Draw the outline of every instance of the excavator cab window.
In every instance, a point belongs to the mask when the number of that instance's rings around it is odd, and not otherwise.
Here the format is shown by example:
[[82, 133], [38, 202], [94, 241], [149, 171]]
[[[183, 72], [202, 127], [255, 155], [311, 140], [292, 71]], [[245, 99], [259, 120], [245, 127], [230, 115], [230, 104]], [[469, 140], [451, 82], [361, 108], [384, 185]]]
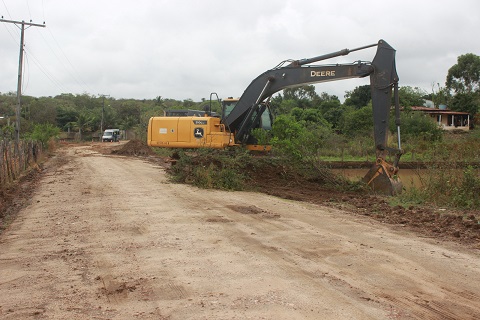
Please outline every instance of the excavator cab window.
[[262, 128], [266, 130], [271, 130], [272, 128], [272, 116], [269, 108], [266, 108], [262, 115], [261, 116], [261, 122], [260, 124], [261, 128]]
[[225, 119], [231, 112], [235, 107], [238, 101], [238, 99], [229, 98], [222, 101], [222, 119]]

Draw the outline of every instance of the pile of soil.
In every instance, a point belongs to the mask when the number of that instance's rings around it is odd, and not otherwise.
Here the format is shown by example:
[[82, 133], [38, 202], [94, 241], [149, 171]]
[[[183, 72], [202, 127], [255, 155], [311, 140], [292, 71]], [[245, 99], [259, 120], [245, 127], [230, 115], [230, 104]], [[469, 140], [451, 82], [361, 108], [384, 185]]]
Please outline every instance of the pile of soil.
[[112, 154], [122, 155], [133, 156], [148, 156], [155, 155], [155, 154], [152, 150], [145, 142], [138, 140], [130, 140], [130, 141], [123, 145], [120, 149], [112, 150]]

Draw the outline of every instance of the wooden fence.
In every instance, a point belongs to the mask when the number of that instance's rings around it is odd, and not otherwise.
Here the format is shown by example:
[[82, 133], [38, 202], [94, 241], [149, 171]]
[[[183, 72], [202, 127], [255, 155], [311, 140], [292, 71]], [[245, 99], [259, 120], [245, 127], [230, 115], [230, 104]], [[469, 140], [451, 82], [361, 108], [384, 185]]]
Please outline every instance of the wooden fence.
[[0, 189], [4, 188], [16, 180], [27, 170], [36, 165], [43, 151], [41, 143], [32, 141], [20, 141], [18, 144], [13, 140], [4, 139], [0, 141]]

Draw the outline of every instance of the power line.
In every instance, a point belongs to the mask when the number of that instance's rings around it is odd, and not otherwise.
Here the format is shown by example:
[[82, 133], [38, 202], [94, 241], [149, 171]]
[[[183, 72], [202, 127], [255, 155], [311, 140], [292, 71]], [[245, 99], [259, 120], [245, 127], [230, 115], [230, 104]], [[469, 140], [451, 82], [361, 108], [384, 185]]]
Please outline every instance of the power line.
[[[9, 17], [10, 19], [11, 17], [11, 15], [9, 11], [7, 6], [6, 5], [4, 0], [2, 0], [3, 3], [7, 13]], [[2, 17], [3, 19], [3, 16]]]
[[[51, 45], [51, 41], [48, 41], [46, 37], [41, 33], [41, 35], [47, 45], [55, 57], [60, 63], [62, 65], [66, 72], [83, 91], [88, 92], [93, 92], [92, 88], [82, 79], [82, 77], [61, 46], [54, 35], [54, 34], [50, 28], [46, 31], [48, 31], [55, 45]], [[45, 12], [45, 5], [44, 0], [42, 0], [42, 6], [43, 20], [46, 21]]]
[[61, 91], [66, 92], [65, 87], [63, 87], [60, 81], [52, 74], [45, 68], [43, 66], [40, 62], [38, 58], [35, 57], [32, 53], [25, 49], [25, 53], [28, 53], [29, 57], [32, 58], [32, 61], [38, 68], [46, 77], [48, 79]]
[[54, 49], [47, 40], [41, 33], [41, 35], [47, 45], [55, 57], [61, 64], [67, 72], [77, 84], [79, 87], [83, 88], [83, 90], [88, 92], [91, 91], [89, 87], [82, 79], [78, 72], [65, 53], [54, 36], [50, 29], [48, 30], [53, 40], [66, 61], [70, 67], [70, 70], [68, 67], [55, 51]]
[[[23, 77], [25, 80], [25, 75], [28, 75], [27, 80], [25, 85], [25, 81], [23, 81], [22, 92], [26, 92], [27, 87], [28, 89], [29, 79], [29, 72], [28, 74], [27, 69], [29, 69], [29, 62], [28, 55], [25, 55], [25, 62], [26, 68], [23, 68]], [[26, 53], [26, 51], [23, 52]]]
[[[1, 18], [0, 22], [11, 23], [15, 24], [16, 26], [20, 25], [21, 27], [20, 47], [19, 60], [18, 80], [17, 87], [17, 100], [18, 102], [16, 110], [16, 125], [15, 129], [16, 143], [17, 148], [20, 138], [20, 126], [21, 104], [21, 98], [22, 76], [23, 64], [24, 42], [24, 37], [25, 25], [27, 28], [35, 26], [38, 27], [46, 27], [45, 22], [43, 25], [30, 22], [20, 21], [8, 20]], [[6, 8], [5, 2], [3, 2], [5, 6]]]

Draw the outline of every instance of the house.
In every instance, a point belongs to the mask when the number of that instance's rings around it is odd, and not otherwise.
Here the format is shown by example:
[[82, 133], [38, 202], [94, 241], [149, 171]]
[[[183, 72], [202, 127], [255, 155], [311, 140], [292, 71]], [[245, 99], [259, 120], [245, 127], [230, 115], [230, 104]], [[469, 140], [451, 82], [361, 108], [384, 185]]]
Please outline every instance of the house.
[[469, 131], [472, 123], [472, 119], [470, 118], [470, 114], [466, 112], [462, 112], [452, 111], [441, 105], [439, 109], [438, 108], [434, 108], [422, 106], [417, 106], [411, 107], [411, 111], [419, 111], [432, 118], [443, 130], [450, 131]]

